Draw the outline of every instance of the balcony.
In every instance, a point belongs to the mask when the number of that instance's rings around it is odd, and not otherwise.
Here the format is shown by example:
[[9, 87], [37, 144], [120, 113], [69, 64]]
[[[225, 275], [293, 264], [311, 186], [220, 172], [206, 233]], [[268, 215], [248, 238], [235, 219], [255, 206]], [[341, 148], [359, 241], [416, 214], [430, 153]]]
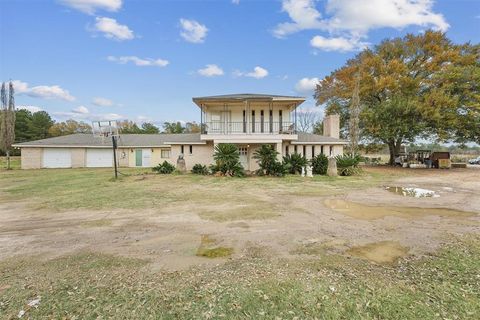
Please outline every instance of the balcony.
[[269, 121], [261, 122], [263, 121], [255, 122], [224, 122], [219, 121], [215, 122], [207, 122], [202, 124], [202, 135], [233, 135], [237, 134], [242, 135], [280, 135], [295, 135], [296, 133], [295, 123], [291, 122], [277, 122]]

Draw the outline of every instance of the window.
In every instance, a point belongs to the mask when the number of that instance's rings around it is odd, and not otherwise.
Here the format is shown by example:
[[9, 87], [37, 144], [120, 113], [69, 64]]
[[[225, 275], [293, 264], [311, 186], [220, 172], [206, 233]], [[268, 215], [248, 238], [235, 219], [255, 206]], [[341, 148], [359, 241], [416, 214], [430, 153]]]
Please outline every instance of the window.
[[193, 145], [189, 145], [189, 154], [193, 154]]
[[324, 147], [322, 144], [321, 149], [321, 154], [324, 154]]
[[298, 151], [297, 146], [296, 144], [294, 147], [294, 152], [296, 155]]
[[240, 147], [238, 148], [240, 156], [246, 156], [248, 152], [248, 148], [246, 147]]
[[279, 110], [279, 131], [282, 132], [283, 132], [283, 117], [282, 110]]
[[251, 118], [252, 126], [252, 132], [255, 132], [255, 110], [252, 110], [252, 120]]
[[168, 149], [162, 149], [161, 152], [161, 158], [170, 158], [170, 150]]
[[288, 154], [289, 156], [289, 146], [287, 145], [285, 151], [287, 156]]
[[246, 133], [247, 125], [246, 116], [246, 112], [247, 111], [243, 110], [243, 133]]
[[181, 152], [179, 153], [184, 154], [184, 145], [181, 145]]
[[311, 147], [311, 157], [314, 158], [315, 156], [315, 147], [313, 144]]
[[333, 146], [330, 146], [329, 150], [329, 154], [332, 155], [333, 155]]
[[306, 157], [306, 147], [304, 144], [302, 152], [303, 153], [303, 157]]
[[264, 131], [264, 110], [261, 110], [260, 114], [261, 118], [260, 120], [261, 124], [261, 133], [265, 132]]
[[269, 125], [270, 127], [269, 132], [272, 133], [273, 133], [273, 110], [270, 110], [269, 113]]

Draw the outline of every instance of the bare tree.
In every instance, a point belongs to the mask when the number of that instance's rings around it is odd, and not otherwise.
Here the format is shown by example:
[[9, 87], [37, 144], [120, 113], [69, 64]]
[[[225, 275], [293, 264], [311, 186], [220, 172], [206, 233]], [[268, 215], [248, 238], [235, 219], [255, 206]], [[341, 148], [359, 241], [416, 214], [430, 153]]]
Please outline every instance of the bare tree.
[[355, 79], [355, 84], [352, 96], [352, 99], [350, 107], [349, 131], [350, 145], [350, 152], [355, 155], [358, 151], [359, 135], [360, 135], [359, 130], [359, 118], [361, 109], [359, 93], [360, 83], [360, 78], [357, 72]]
[[319, 121], [319, 114], [313, 110], [304, 109], [297, 112], [297, 128], [299, 132], [307, 132], [309, 133], [313, 131], [315, 126]]
[[8, 104], [7, 101], [7, 91], [4, 83], [2, 83], [1, 91], [2, 119], [0, 134], [1, 140], [0, 149], [6, 153], [7, 163], [7, 169], [11, 169], [10, 162], [10, 155], [11, 149], [15, 139], [15, 112], [14, 89], [13, 84], [14, 83], [10, 82], [8, 92]]

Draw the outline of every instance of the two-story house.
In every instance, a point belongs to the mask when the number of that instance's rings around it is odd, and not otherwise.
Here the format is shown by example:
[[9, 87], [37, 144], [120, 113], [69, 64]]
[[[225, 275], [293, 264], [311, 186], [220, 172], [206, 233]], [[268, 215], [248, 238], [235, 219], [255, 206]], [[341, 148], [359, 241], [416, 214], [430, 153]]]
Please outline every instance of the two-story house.
[[[200, 124], [201, 132], [184, 134], [121, 134], [118, 141], [117, 159], [119, 166], [132, 167], [151, 167], [166, 160], [175, 165], [179, 156], [183, 155], [188, 170], [198, 163], [208, 165], [213, 163], [214, 145], [224, 143], [232, 143], [238, 146], [242, 165], [248, 171], [257, 170], [258, 166], [253, 157], [254, 151], [263, 144], [270, 144], [279, 152], [279, 158], [287, 154], [298, 153], [309, 159], [321, 153], [334, 156], [343, 153], [343, 149], [347, 142], [339, 138], [339, 117], [335, 115], [325, 116], [322, 135], [297, 132], [298, 107], [306, 100], [302, 97], [256, 94], [235, 94], [227, 95], [200, 97], [193, 98], [193, 102], [199, 107], [201, 118]], [[91, 134], [74, 134], [70, 135], [16, 144], [15, 147], [21, 148], [22, 168], [109, 167], [113, 165], [113, 155], [110, 141], [96, 138]]]

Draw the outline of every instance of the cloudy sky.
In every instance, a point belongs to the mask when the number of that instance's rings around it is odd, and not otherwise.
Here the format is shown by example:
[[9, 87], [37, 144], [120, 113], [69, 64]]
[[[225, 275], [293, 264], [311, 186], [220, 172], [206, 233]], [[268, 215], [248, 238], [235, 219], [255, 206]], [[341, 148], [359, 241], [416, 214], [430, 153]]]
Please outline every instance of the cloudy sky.
[[478, 43], [480, 39], [480, 0], [257, 0], [164, 1], [92, 0], [1, 0], [0, 5], [0, 79], [4, 81], [11, 79], [15, 82], [17, 104], [36, 110], [46, 110], [58, 120], [72, 118], [88, 121], [99, 119], [127, 119], [158, 123], [177, 120], [199, 120], [199, 111], [190, 99], [195, 96], [236, 93], [266, 93], [304, 96], [309, 98], [304, 107], [313, 108], [312, 89], [315, 81], [327, 75], [363, 48], [374, 45], [384, 38], [401, 36], [408, 32], [418, 33], [430, 28], [445, 31], [453, 41]]

